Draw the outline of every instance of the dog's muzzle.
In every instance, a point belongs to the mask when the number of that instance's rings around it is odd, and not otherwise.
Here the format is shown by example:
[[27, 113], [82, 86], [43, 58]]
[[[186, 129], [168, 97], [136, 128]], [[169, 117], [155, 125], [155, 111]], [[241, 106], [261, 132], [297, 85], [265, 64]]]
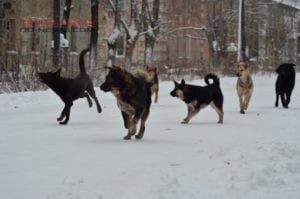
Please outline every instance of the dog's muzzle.
[[171, 94], [170, 95], [173, 97], [177, 97], [175, 92], [173, 91], [169, 93]]
[[107, 92], [111, 91], [111, 87], [110, 89], [104, 82], [100, 87], [100, 88], [102, 91]]

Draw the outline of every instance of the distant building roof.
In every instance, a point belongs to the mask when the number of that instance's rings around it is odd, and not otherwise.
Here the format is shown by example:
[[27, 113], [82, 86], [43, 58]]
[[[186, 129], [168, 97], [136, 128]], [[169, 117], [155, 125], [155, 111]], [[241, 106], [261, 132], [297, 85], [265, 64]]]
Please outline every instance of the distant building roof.
[[300, 10], [300, 0], [272, 0], [274, 1], [285, 5], [293, 7]]

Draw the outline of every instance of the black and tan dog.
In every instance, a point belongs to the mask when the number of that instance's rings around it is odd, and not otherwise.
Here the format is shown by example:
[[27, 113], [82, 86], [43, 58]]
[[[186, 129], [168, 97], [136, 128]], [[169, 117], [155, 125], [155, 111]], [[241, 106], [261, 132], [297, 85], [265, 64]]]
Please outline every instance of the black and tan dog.
[[142, 78], [142, 76], [138, 77], [119, 67], [115, 66], [111, 67], [106, 67], [110, 70], [106, 77], [105, 82], [101, 85], [100, 89], [106, 92], [112, 92], [117, 100], [117, 104], [121, 112], [124, 121], [124, 125], [128, 132], [124, 139], [128, 140], [129, 139], [136, 134], [137, 128], [137, 123], [141, 120], [140, 128], [138, 134], [134, 137], [137, 139], [142, 139], [145, 129], [145, 123], [147, 119], [150, 112], [151, 100], [151, 83], [148, 82], [147, 79]]
[[[205, 81], [207, 85], [203, 87], [201, 86], [192, 85], [186, 84], [184, 80], [181, 81], [181, 83], [174, 82], [175, 87], [170, 93], [171, 96], [180, 98], [182, 100], [186, 103], [188, 110], [187, 116], [181, 123], [185, 124], [189, 123], [190, 119], [198, 113], [202, 109], [209, 105], [214, 109], [215, 109], [219, 117], [218, 123], [223, 123], [223, 118], [224, 114], [223, 109], [223, 95], [220, 87], [220, 83], [219, 79], [216, 75], [212, 74], [205, 75]], [[209, 83], [209, 79], [213, 80], [212, 84]]]
[[[84, 55], [90, 50], [88, 49], [81, 51], [79, 62], [80, 72], [78, 76], [74, 79], [61, 77], [60, 75], [61, 69], [60, 69], [55, 72], [39, 73], [40, 80], [53, 90], [62, 100], [65, 104], [64, 108], [60, 115], [57, 119], [59, 122], [59, 124], [67, 124], [69, 120], [70, 116], [70, 111], [73, 104], [73, 101], [77, 99], [86, 97], [88, 102], [89, 106], [92, 107], [92, 102], [89, 95], [93, 98], [97, 106], [98, 113], [101, 113], [101, 107], [99, 103], [94, 90], [92, 81], [86, 72], [84, 64]], [[64, 122], [62, 120], [65, 118]]]
[[146, 70], [149, 76], [149, 79], [151, 83], [151, 96], [154, 95], [155, 95], [154, 101], [156, 104], [158, 100], [159, 84], [157, 68], [155, 67], [148, 67], [147, 65]]
[[143, 78], [144, 79], [151, 83], [151, 98], [154, 94], [155, 96], [154, 101], [156, 104], [158, 100], [159, 84], [157, 68], [155, 67], [151, 67], [147, 66], [145, 70], [143, 69], [137, 69], [133, 71], [133, 75], [137, 77]]
[[279, 97], [280, 96], [282, 104], [282, 106], [287, 109], [290, 102], [290, 99], [292, 92], [294, 88], [295, 82], [295, 70], [294, 68], [295, 64], [289, 63], [283, 63], [285, 64], [281, 64], [276, 70], [276, 72], [278, 75], [275, 86], [276, 90], [276, 99], [275, 106], [278, 107], [278, 103]]
[[249, 66], [248, 65], [246, 62], [240, 62], [237, 67], [236, 72], [237, 77], [238, 75], [238, 79], [236, 84], [236, 88], [239, 99], [240, 108], [240, 112], [241, 114], [245, 114], [245, 110], [247, 110], [253, 91], [254, 87]]

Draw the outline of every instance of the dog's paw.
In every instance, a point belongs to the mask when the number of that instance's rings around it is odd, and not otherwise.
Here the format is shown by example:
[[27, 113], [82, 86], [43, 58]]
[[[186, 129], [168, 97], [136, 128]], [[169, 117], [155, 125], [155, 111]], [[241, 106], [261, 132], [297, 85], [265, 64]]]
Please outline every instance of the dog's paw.
[[188, 121], [186, 120], [184, 120], [180, 123], [183, 124], [188, 124]]
[[131, 139], [131, 135], [127, 135], [122, 138], [125, 140], [130, 140]]
[[140, 140], [144, 137], [141, 135], [137, 135], [134, 137], [138, 140]]
[[288, 109], [288, 105], [283, 105], [284, 108]]
[[59, 117], [58, 116], [57, 121], [59, 121], [59, 122], [63, 120], [63, 117]]
[[278, 103], [277, 104], [276, 102], [275, 107], [278, 107]]
[[243, 110], [240, 111], [241, 114], [245, 114], [245, 111]]
[[66, 125], [67, 123], [67, 121], [62, 121], [64, 122], [59, 122], [60, 125]]

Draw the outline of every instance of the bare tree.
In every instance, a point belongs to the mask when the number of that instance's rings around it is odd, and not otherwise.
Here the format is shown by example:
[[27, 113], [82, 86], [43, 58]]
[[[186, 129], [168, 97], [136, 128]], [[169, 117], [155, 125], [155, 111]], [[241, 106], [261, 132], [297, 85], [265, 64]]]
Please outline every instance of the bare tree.
[[125, 62], [125, 66], [126, 68], [130, 68], [131, 66], [132, 58], [134, 49], [137, 41], [140, 35], [141, 30], [142, 26], [141, 27], [142, 24], [140, 20], [139, 15], [137, 3], [137, 0], [131, 0], [130, 3], [130, 21], [128, 25], [125, 23], [123, 23], [126, 34], [126, 43]]
[[53, 27], [53, 39], [54, 43], [53, 48], [53, 66], [57, 68], [58, 66], [59, 68], [60, 60], [60, 23], [60, 0], [53, 0], [53, 22], [54, 20]]
[[71, 11], [72, 0], [65, 0], [65, 5], [63, 9], [63, 23], [61, 28], [61, 32], [64, 36], [64, 38], [67, 38], [67, 33], [69, 22], [70, 15]]
[[92, 25], [91, 30], [90, 47], [90, 64], [91, 68], [95, 68], [97, 64], [97, 49], [98, 37], [99, 23], [98, 18], [99, 12], [98, 14], [99, 8], [98, 9], [99, 4], [99, 0], [91, 0], [91, 17]]
[[120, 34], [121, 22], [121, 7], [120, 0], [115, 0], [115, 4], [110, 0], [107, 1], [111, 4], [110, 5], [114, 11], [115, 17], [114, 28], [107, 40], [108, 50], [108, 55], [107, 66], [110, 66], [110, 68], [113, 64], [115, 59], [117, 42], [119, 38]]
[[153, 1], [152, 12], [150, 10], [148, 0], [143, 0], [142, 11], [142, 13], [146, 13], [146, 17], [145, 15], [143, 22], [144, 21], [145, 41], [144, 61], [144, 66], [150, 66], [152, 62], [153, 52], [156, 39], [160, 31], [159, 13], [160, 5], [160, 0], [155, 0]]

